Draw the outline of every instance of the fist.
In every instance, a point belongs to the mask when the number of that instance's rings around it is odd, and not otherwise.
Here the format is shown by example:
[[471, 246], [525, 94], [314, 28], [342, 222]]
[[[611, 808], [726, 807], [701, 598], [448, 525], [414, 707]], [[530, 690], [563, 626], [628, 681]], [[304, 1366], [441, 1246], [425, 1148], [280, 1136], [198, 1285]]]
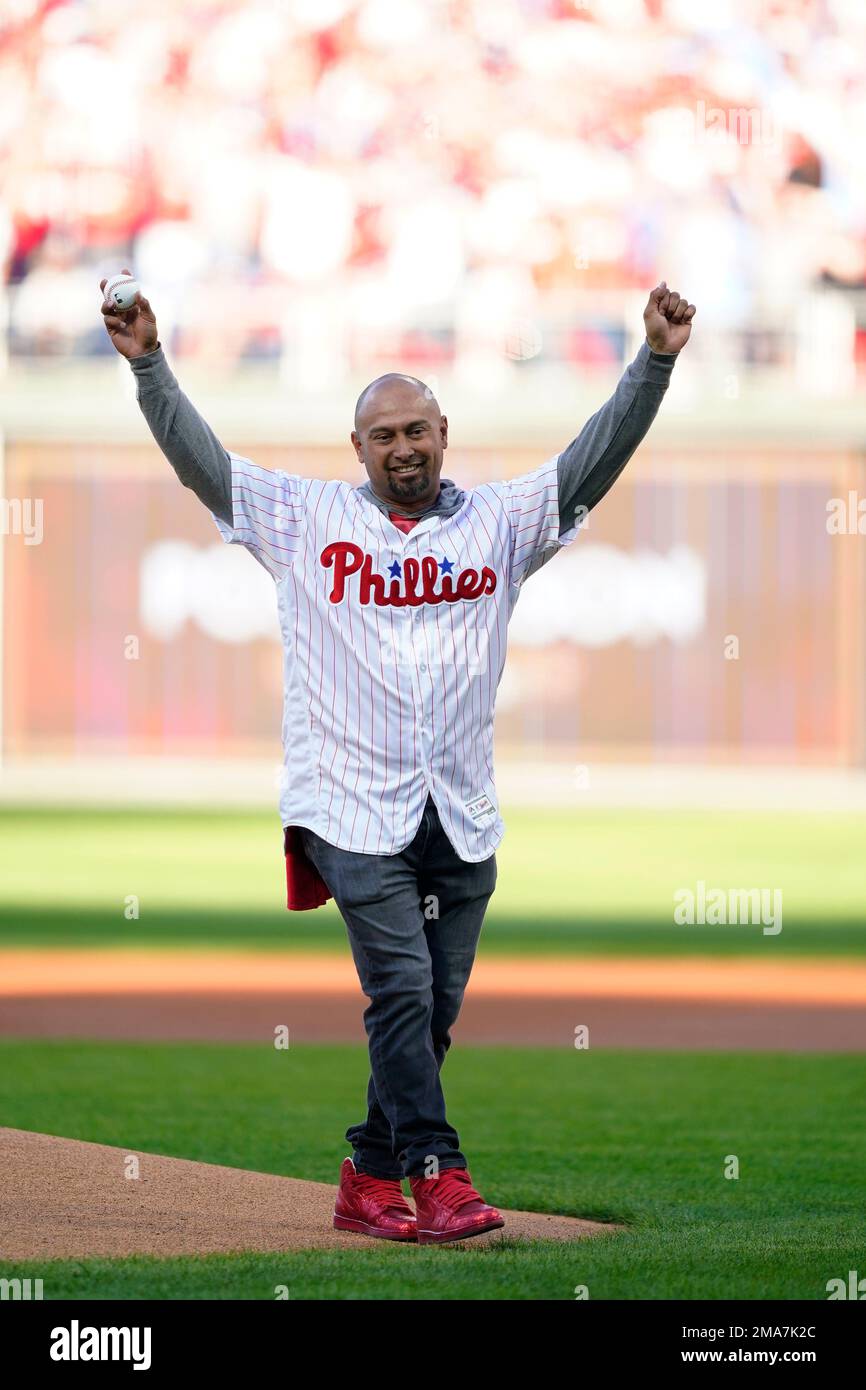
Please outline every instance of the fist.
[[696, 306], [691, 304], [676, 291], [668, 289], [663, 280], [650, 294], [643, 316], [647, 340], [652, 350], [661, 353], [673, 354], [679, 352], [689, 339], [692, 321], [696, 312]]

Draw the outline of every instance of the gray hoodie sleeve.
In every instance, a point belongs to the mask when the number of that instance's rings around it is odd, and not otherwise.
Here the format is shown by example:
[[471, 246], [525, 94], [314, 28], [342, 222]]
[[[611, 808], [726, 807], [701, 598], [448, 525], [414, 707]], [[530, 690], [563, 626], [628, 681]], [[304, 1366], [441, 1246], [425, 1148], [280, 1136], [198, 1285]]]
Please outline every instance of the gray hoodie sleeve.
[[574, 527], [577, 507], [585, 507], [587, 513], [600, 501], [619, 476], [652, 424], [667, 388], [677, 354], [656, 354], [645, 339], [633, 362], [629, 365], [609, 400], [588, 420], [579, 434], [558, 457], [558, 483], [560, 534]]
[[136, 393], [139, 406], [158, 446], [171, 464], [182, 484], [191, 489], [210, 510], [231, 525], [233, 520], [231, 460], [229, 454], [180, 388], [165, 358], [160, 344], [152, 353], [129, 361], [136, 380]]

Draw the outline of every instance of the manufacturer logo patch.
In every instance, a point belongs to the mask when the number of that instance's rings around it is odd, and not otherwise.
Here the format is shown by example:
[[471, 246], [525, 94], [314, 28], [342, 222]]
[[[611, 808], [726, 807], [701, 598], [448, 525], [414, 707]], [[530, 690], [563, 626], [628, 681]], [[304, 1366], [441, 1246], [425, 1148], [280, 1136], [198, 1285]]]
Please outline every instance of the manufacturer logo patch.
[[467, 813], [476, 824], [495, 817], [496, 809], [489, 797], [485, 794], [465, 803], [465, 808]]

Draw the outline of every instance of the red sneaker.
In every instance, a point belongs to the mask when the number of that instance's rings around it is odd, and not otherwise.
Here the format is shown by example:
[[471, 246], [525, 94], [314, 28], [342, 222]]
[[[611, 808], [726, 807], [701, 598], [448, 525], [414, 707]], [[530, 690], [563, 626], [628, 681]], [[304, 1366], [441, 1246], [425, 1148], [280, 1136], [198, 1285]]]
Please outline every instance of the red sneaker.
[[504, 1226], [504, 1219], [496, 1208], [486, 1204], [472, 1185], [468, 1171], [460, 1168], [448, 1168], [435, 1178], [413, 1177], [409, 1179], [416, 1206], [418, 1243], [437, 1243], [462, 1239]]
[[384, 1179], [356, 1171], [352, 1158], [346, 1157], [341, 1165], [340, 1182], [335, 1204], [333, 1223], [335, 1229], [354, 1231], [374, 1237], [404, 1241], [416, 1241], [416, 1218], [404, 1197], [399, 1179]]

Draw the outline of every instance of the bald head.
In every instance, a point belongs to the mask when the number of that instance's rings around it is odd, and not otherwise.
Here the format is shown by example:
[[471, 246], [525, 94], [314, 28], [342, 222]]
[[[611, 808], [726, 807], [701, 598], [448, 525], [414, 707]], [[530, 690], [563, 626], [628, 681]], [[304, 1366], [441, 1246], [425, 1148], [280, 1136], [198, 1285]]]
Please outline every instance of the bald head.
[[379, 377], [365, 387], [357, 401], [352, 441], [360, 463], [365, 467], [373, 490], [380, 499], [397, 505], [409, 513], [420, 512], [432, 505], [438, 495], [444, 450], [447, 446], [447, 422], [431, 389], [423, 382], [413, 376], [392, 372]]
[[[360, 433], [366, 416], [370, 414], [378, 399], [382, 398], [394, 389], [399, 397], [420, 397], [424, 400], [427, 410], [434, 412], [435, 416], [441, 419], [441, 411], [432, 390], [422, 381], [412, 376], [391, 372], [378, 377], [364, 388], [357, 400], [354, 415], [354, 429]], [[367, 410], [368, 402], [372, 402], [371, 409]]]

